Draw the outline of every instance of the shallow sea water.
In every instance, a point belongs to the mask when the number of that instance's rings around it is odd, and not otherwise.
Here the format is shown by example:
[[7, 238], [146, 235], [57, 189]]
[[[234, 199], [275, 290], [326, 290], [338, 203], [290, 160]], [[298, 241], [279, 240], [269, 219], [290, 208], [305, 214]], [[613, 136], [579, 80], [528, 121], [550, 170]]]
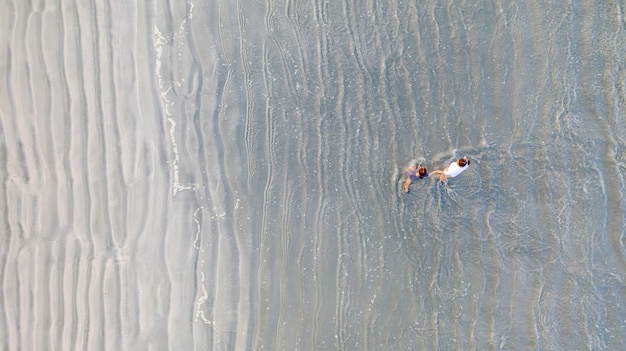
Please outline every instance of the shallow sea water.
[[[0, 345], [3, 350], [616, 350], [626, 345], [626, 183], [626, 34], [624, 1], [527, 2], [483, 1], [241, 1], [115, 2], [42, 1], [33, 3], [6, 0], [0, 20], [2, 87], [0, 91]], [[466, 154], [472, 163], [467, 171], [443, 184], [432, 177], [413, 183], [408, 194], [402, 193], [406, 164], [417, 158], [432, 172]]]

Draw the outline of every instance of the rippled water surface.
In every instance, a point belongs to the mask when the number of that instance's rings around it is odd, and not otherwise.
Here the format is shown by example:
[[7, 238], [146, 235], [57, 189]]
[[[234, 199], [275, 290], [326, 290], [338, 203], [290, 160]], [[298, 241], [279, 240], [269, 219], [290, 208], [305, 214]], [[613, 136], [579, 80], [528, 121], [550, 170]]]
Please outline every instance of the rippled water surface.
[[[44, 1], [4, 0], [0, 20], [0, 172], [0, 346], [5, 350], [620, 350], [626, 342], [626, 122], [626, 4], [622, 1], [322, 1]], [[402, 191], [407, 163], [416, 158], [433, 171], [466, 154], [472, 163], [466, 172], [444, 184], [432, 177], [412, 183], [409, 194]]]

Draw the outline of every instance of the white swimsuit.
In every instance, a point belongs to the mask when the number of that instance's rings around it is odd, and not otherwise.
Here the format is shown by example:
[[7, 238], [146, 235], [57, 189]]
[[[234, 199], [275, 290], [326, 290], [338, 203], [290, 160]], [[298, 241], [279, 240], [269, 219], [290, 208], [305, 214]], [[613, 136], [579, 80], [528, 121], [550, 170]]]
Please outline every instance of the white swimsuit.
[[444, 170], [444, 174], [448, 177], [455, 177], [462, 173], [468, 166], [466, 163], [466, 166], [462, 167], [459, 166], [455, 160], [455, 162], [451, 163], [448, 168]]

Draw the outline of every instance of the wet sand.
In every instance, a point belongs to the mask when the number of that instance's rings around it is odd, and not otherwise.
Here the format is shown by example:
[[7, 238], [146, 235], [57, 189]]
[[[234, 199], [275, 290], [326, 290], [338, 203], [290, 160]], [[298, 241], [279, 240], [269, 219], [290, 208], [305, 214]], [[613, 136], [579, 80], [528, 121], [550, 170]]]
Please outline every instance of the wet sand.
[[[71, 2], [26, 4], [9, 0], [0, 20], [2, 88], [0, 92], [1, 235], [0, 256], [0, 340], [5, 350], [164, 350], [314, 350], [502, 350], [620, 349], [626, 341], [625, 185], [626, 165], [624, 5], [619, 3], [486, 2], [265, 2], [249, 1], [102, 3], [86, 4]], [[413, 183], [409, 194], [402, 193], [406, 164], [420, 158], [431, 172], [465, 154], [472, 162], [467, 171], [443, 185], [433, 177]]]

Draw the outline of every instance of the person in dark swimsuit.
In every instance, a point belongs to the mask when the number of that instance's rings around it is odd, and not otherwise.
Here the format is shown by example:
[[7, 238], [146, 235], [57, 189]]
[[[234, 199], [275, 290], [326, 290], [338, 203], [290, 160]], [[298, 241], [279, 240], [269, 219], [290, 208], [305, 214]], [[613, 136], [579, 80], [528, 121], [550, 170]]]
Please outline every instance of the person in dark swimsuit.
[[404, 192], [407, 193], [409, 192], [409, 187], [412, 181], [425, 178], [429, 176], [427, 169], [424, 167], [419, 167], [418, 169], [418, 164], [415, 164], [411, 166], [406, 170], [407, 179], [404, 185]]

